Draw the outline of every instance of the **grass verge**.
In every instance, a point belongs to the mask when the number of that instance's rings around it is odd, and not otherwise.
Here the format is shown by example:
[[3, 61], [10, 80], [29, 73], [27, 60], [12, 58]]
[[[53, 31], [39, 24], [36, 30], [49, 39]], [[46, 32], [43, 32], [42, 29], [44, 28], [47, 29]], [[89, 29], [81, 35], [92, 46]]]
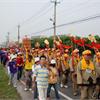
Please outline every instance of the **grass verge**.
[[9, 79], [5, 71], [4, 67], [0, 64], [0, 100], [2, 99], [3, 100], [21, 100], [21, 98], [19, 94], [17, 92], [16, 88], [15, 88], [12, 86], [8, 86], [8, 83]]

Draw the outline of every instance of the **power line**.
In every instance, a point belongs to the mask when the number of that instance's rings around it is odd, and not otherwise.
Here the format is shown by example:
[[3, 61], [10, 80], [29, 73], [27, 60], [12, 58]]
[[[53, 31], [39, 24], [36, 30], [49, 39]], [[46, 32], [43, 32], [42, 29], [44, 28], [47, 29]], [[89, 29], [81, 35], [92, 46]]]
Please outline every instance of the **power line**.
[[34, 22], [33, 24], [33, 20], [32, 22], [31, 20], [32, 24], [36, 25], [35, 24], [35, 22], [39, 21], [42, 17], [48, 13], [52, 7], [51, 5], [50, 7], [43, 12], [35, 18], [34, 17]]
[[[85, 2], [82, 2], [78, 4], [77, 5], [72, 7], [73, 8], [65, 9], [69, 11], [64, 12], [66, 11], [63, 11], [60, 13], [59, 12], [57, 13], [58, 17], [61, 17], [60, 14], [66, 14], [68, 15], [62, 19], [65, 20], [67, 20], [65, 18], [69, 19], [67, 18], [72, 17], [74, 16], [72, 15], [76, 15], [74, 14], [78, 12], [79, 13], [83, 12], [84, 9], [86, 9], [86, 12], [89, 13], [90, 13], [90, 9], [92, 9], [89, 7], [93, 7], [93, 3], [89, 2], [91, 3], [87, 2], [90, 0], [86, 0]], [[76, 8], [76, 6], [77, 6], [77, 7]], [[62, 16], [63, 16], [64, 15], [62, 15]]]
[[[73, 24], [79, 23], [91, 20], [95, 19], [100, 18], [100, 14], [94, 16], [83, 18], [85, 19], [82, 19], [70, 22], [63, 24], [55, 26], [58, 27], [56, 28], [67, 26]], [[35, 34], [43, 32], [48, 31], [54, 28], [52, 27], [48, 28], [47, 28], [37, 32], [32, 33]]]
[[90, 17], [86, 17], [86, 18], [75, 21], [74, 21], [67, 23], [56, 26], [59, 27], [57, 28], [69, 25], [78, 23], [82, 22], [87, 21], [98, 18], [100, 17], [100, 13], [99, 15], [92, 16]]
[[[37, 25], [36, 24], [38, 21], [40, 24], [40, 19], [44, 17], [42, 16], [45, 16], [48, 12], [49, 14], [49, 12], [52, 7], [51, 5], [49, 8], [45, 10], [46, 11], [42, 13], [38, 16], [36, 17], [38, 18], [34, 19], [34, 23], [32, 20], [32, 25], [31, 25], [33, 29], [33, 25]], [[31, 34], [26, 34], [29, 35]], [[38, 20], [37, 21], [37, 19], [38, 19]], [[45, 20], [46, 20], [46, 19], [45, 18]], [[42, 21], [43, 21], [43, 20], [42, 19]], [[28, 30], [28, 27], [27, 28]]]
[[44, 11], [45, 13], [45, 9], [46, 11], [50, 6], [50, 2], [47, 2], [40, 10], [27, 19], [20, 24], [21, 26], [35, 18], [37, 18], [37, 16], [40, 16]]
[[[41, 17], [40, 16], [44, 15], [51, 9], [50, 4], [50, 2], [48, 2], [39, 10], [41, 11], [39, 11], [33, 15], [32, 16], [21, 23], [20, 22], [20, 26], [26, 25], [25, 24], [33, 19], [36, 21], [37, 21], [38, 17], [40, 20]], [[81, 4], [81, 3], [80, 2], [80, 4]], [[83, 4], [83, 3], [82, 2], [82, 4]], [[47, 7], [48, 7], [48, 8], [47, 9]], [[16, 25], [16, 27], [17, 27], [17, 26]], [[15, 27], [14, 26], [14, 28], [15, 28]]]
[[[33, 22], [38, 21], [36, 19], [39, 17], [40, 17], [39, 20], [41, 17], [40, 16], [42, 16], [46, 14], [51, 8], [50, 2], [46, 2], [48, 3], [44, 3], [46, 4], [37, 12], [29, 18], [24, 21], [21, 23], [20, 24], [21, 27], [26, 24], [26, 23], [31, 21], [32, 19], [36, 20]], [[20, 39], [20, 33], [18, 32], [18, 42]], [[18, 31], [20, 30], [19, 29], [17, 25], [16, 26], [12, 28], [12, 30], [17, 27], [18, 29]]]
[[[83, 6], [83, 4], [87, 3], [89, 0], [84, 1], [86, 2], [80, 2], [82, 3], [78, 4]], [[54, 33], [56, 33], [55, 31]], [[79, 7], [80, 6], [78, 6], [78, 7]]]
[[64, 14], [66, 10], [68, 12], [69, 10], [69, 13], [74, 10], [76, 10], [76, 6], [77, 6], [79, 10], [81, 8], [79, 7], [84, 7], [84, 5], [86, 5], [89, 0], [88, 0], [84, 2], [82, 2], [80, 3], [71, 7], [72, 8], [62, 10], [61, 12], [57, 12], [57, 14]]
[[[50, 3], [47, 2], [43, 7], [44, 8], [39, 9], [41, 10], [37, 12], [37, 13], [33, 15], [29, 18], [24, 21], [20, 24], [22, 26], [26, 24], [26, 23], [32, 21], [30, 22], [34, 24], [33, 21], [31, 20], [34, 20], [34, 22], [37, 21], [39, 21], [43, 16], [41, 15], [44, 15], [48, 13], [48, 12], [51, 8], [50, 5], [51, 7]], [[62, 24], [57, 26], [57, 28], [60, 27], [67, 26], [67, 24], [70, 25], [70, 24], [79, 23], [79, 21], [82, 22], [84, 21], [81, 20], [76, 20], [78, 21], [73, 21], [68, 23]], [[49, 27], [51, 28], [47, 28], [41, 31], [37, 32], [34, 33], [38, 33], [50, 30], [54, 28], [55, 27]], [[82, 2], [81, 6], [83, 4]], [[86, 20], [87, 18], [88, 17], [85, 18]], [[91, 18], [94, 19], [96, 18]], [[90, 20], [92, 19], [88, 19]], [[38, 18], [39, 18], [39, 19], [38, 20]], [[87, 21], [88, 21], [88, 20], [87, 20]]]
[[[45, 15], [49, 12], [52, 7], [52, 5], [49, 9], [45, 9], [47, 10], [43, 13], [41, 13], [43, 14], [39, 16], [38, 15], [39, 19], [37, 17], [38, 20], [33, 21], [35, 22], [31, 21], [33, 22], [31, 26], [32, 26], [30, 29], [34, 27], [33, 26], [34, 24], [35, 26], [38, 21], [40, 24], [40, 18], [43, 18], [44, 14]], [[30, 35], [32, 34], [28, 34], [26, 35]], [[46, 20], [46, 19], [45, 18], [45, 20]], [[43, 20], [42, 19], [42, 21], [43, 21]], [[27, 28], [28, 30], [28, 27]], [[42, 17], [41, 17], [41, 16], [42, 16]]]
[[[43, 8], [40, 9], [41, 10], [34, 14], [34, 15], [31, 16], [31, 17], [22, 22], [20, 25], [23, 26], [24, 24], [30, 21], [34, 18], [34, 20], [36, 21], [37, 17], [40, 17], [42, 15], [45, 14], [45, 10], [47, 12], [49, 11], [47, 9], [49, 8], [50, 11], [50, 9], [49, 6], [51, 5], [47, 2], [46, 5], [43, 6]], [[80, 3], [82, 5], [83, 3]], [[47, 7], [48, 7], [48, 8]], [[42, 13], [43, 12], [43, 13]], [[35, 19], [36, 18], [36, 19]]]

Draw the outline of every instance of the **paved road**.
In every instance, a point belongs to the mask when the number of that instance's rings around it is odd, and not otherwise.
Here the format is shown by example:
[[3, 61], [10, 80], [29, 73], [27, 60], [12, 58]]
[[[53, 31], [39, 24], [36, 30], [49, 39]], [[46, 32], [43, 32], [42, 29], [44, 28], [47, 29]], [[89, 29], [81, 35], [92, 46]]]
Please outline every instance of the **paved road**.
[[17, 90], [20, 95], [22, 99], [23, 100], [34, 100], [33, 97], [32, 93], [29, 91], [25, 92], [27, 91], [24, 91], [24, 85], [23, 84], [19, 82], [17, 86]]
[[[77, 96], [73, 96], [72, 91], [72, 89], [71, 82], [68, 83], [68, 88], [60, 88], [59, 91], [60, 96], [61, 100], [76, 100], [74, 99], [79, 100], [79, 95]], [[18, 85], [17, 89], [20, 94], [22, 98], [22, 100], [34, 100], [33, 97], [33, 93], [29, 91], [24, 91], [24, 83], [25, 85], [24, 81], [22, 81], [18, 83]], [[52, 88], [51, 95], [51, 100], [55, 100], [55, 93], [53, 89]]]
[[[79, 100], [79, 95], [77, 96], [73, 96], [72, 91], [72, 85], [70, 79], [68, 83], [68, 88], [59, 88], [59, 92], [61, 100], [76, 100], [74, 99]], [[18, 81], [17, 89], [22, 98], [22, 100], [34, 100], [33, 97], [33, 93], [29, 91], [24, 91], [25, 86], [23, 85], [25, 85], [24, 78], [25, 77], [22, 77], [23, 81], [19, 82]], [[51, 100], [55, 100], [55, 93], [52, 89], [51, 94]]]

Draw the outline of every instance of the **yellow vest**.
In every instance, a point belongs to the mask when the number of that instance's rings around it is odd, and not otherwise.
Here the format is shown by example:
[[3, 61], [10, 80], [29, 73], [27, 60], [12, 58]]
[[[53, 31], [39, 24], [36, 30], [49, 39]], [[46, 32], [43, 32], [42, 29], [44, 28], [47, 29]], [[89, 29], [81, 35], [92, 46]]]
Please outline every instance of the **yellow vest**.
[[26, 70], [32, 70], [32, 67], [34, 63], [34, 61], [33, 59], [30, 63], [28, 60], [28, 52], [26, 52], [26, 56], [25, 67]]
[[96, 62], [99, 63], [100, 63], [100, 58], [99, 60], [96, 56]]
[[48, 82], [52, 84], [57, 83], [58, 76], [57, 75], [57, 69], [55, 68], [50, 67], [51, 71], [49, 73], [50, 76], [49, 77]]
[[63, 62], [67, 70], [69, 67], [68, 61], [64, 60]]
[[81, 65], [81, 69], [84, 70], [89, 69], [93, 71], [95, 68], [93, 63], [90, 59], [89, 63], [90, 61], [89, 65], [87, 64], [84, 58], [83, 57]]
[[27, 70], [31, 70], [34, 63], [33, 61], [29, 62], [30, 61], [26, 60], [25, 65], [25, 69]]

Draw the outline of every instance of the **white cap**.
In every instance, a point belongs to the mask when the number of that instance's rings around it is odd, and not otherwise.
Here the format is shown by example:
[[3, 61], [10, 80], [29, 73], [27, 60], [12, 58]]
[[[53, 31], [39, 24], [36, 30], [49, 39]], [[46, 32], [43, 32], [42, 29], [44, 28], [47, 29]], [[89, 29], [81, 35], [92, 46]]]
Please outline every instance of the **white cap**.
[[56, 62], [53, 58], [51, 61], [51, 64], [56, 64]]
[[15, 59], [16, 57], [14, 54], [11, 58], [11, 60]]
[[18, 55], [22, 54], [22, 52], [18, 52]]
[[41, 58], [37, 57], [35, 58], [35, 62], [37, 62], [41, 60], [39, 59]]
[[44, 41], [45, 44], [49, 44], [49, 42], [46, 38]]

